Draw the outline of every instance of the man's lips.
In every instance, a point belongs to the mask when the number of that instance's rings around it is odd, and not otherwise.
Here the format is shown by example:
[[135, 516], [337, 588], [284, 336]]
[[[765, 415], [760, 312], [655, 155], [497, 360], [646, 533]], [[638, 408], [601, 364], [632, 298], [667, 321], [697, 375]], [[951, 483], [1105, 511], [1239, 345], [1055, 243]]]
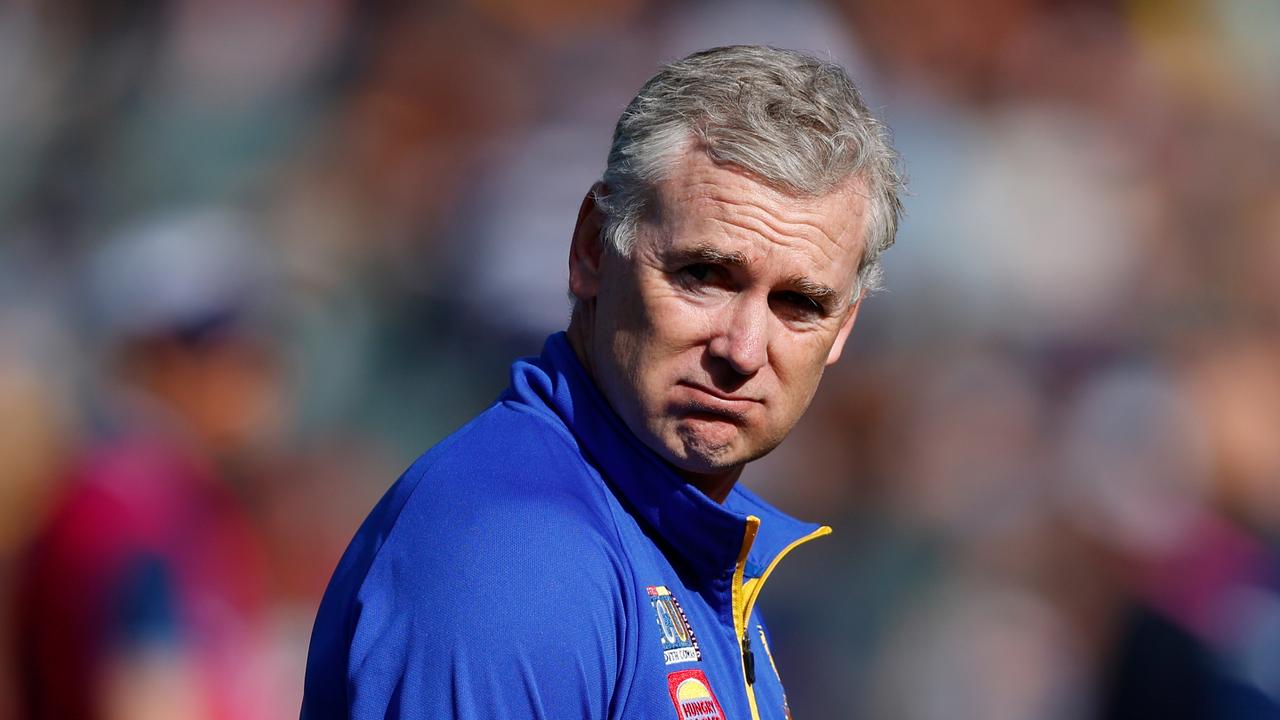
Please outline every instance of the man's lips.
[[690, 382], [682, 381], [677, 384], [692, 392], [685, 393], [687, 400], [687, 406], [696, 411], [728, 415], [740, 418], [757, 406], [762, 404], [761, 400], [751, 397], [727, 394], [706, 386]]

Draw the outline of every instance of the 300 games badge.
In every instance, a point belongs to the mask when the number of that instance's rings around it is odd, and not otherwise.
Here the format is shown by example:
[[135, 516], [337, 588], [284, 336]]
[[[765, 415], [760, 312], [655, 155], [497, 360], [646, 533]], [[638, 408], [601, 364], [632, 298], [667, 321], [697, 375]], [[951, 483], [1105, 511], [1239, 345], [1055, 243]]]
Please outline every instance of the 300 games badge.
[[646, 590], [654, 610], [660, 631], [665, 664], [700, 661], [702, 656], [695, 636], [679, 603], [665, 586], [648, 586]]

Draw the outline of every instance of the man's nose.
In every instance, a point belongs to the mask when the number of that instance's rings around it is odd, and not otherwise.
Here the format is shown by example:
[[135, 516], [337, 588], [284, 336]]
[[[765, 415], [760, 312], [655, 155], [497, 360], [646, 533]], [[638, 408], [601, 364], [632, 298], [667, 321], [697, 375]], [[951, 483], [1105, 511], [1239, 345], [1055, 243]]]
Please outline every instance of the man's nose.
[[717, 330], [710, 343], [709, 349], [712, 356], [725, 360], [734, 371], [743, 376], [753, 375], [766, 364], [768, 348], [768, 308], [767, 301], [744, 296], [724, 308]]

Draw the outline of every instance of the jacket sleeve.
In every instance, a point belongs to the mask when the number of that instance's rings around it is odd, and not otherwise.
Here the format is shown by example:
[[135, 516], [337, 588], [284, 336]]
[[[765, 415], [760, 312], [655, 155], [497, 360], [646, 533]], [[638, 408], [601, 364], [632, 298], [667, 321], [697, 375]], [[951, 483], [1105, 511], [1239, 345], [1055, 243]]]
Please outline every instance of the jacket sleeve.
[[619, 673], [626, 614], [625, 574], [616, 548], [568, 505], [546, 502], [514, 512], [500, 506], [452, 514], [426, 531], [390, 538], [370, 567], [352, 606], [352, 629], [347, 663], [349, 718], [419, 718], [469, 720], [505, 718], [600, 719], [608, 717]]

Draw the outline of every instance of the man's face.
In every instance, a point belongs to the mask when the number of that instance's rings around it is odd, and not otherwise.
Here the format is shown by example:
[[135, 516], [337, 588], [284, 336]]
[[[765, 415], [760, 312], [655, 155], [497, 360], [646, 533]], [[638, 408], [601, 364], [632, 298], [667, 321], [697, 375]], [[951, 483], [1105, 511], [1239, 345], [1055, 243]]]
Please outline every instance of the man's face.
[[674, 163], [668, 179], [659, 185], [654, 217], [640, 224], [630, 257], [602, 252], [594, 273], [571, 268], [571, 287], [580, 300], [595, 299], [586, 361], [612, 407], [643, 442], [679, 469], [702, 476], [729, 473], [775, 448], [800, 418], [813, 396], [825, 366], [837, 360], [858, 309], [850, 304], [863, 245], [866, 202], [854, 185], [819, 199], [796, 199], [765, 186], [737, 169], [717, 165], [700, 151], [690, 151]]

